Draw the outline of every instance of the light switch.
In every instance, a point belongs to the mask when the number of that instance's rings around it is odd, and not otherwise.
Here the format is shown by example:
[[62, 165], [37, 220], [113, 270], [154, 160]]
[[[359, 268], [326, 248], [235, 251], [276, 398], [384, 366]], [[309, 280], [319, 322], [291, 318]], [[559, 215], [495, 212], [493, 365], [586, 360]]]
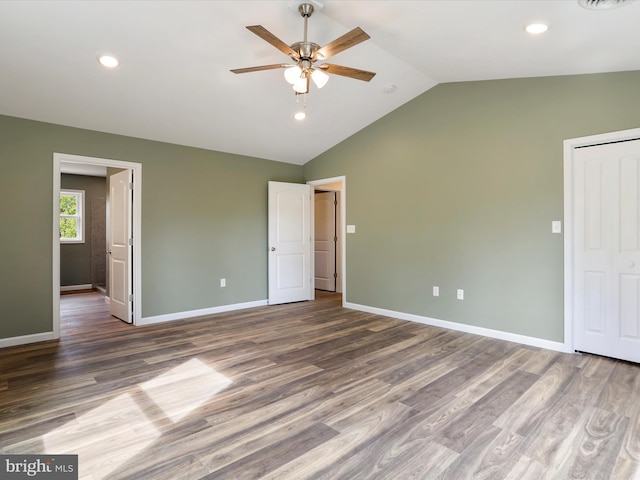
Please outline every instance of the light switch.
[[552, 221], [552, 233], [562, 233], [562, 228], [561, 221]]
[[354, 225], [347, 225], [347, 233], [356, 233], [356, 226]]

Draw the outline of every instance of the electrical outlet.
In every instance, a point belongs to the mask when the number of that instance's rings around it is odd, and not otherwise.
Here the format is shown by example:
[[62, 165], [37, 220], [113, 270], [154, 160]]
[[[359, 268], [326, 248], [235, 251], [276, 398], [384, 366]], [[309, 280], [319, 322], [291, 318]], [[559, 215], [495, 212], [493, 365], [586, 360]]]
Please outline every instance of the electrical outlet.
[[439, 287], [437, 286], [433, 286], [433, 296], [439, 296]]
[[457, 299], [460, 300], [464, 300], [464, 290], [462, 289], [457, 289]]
[[225, 278], [221, 278], [220, 281], [220, 287], [226, 287], [226, 280]]

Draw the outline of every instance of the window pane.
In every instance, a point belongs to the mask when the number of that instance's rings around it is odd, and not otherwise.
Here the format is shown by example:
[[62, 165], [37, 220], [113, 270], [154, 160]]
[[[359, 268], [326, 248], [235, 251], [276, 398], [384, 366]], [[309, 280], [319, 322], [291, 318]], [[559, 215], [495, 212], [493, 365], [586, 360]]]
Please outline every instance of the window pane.
[[73, 195], [65, 195], [61, 194], [60, 199], [60, 214], [67, 215], [76, 215], [77, 211], [77, 196]]
[[60, 218], [60, 238], [65, 239], [73, 239], [77, 238], [77, 219], [73, 218]]

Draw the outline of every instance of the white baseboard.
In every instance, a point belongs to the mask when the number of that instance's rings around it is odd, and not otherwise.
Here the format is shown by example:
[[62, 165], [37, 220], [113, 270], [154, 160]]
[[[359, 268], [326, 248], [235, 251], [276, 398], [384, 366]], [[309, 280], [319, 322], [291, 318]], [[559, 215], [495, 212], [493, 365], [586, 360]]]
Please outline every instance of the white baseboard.
[[568, 353], [572, 353], [564, 343], [558, 342], [496, 330], [447, 321], [416, 315], [346, 302], [343, 307], [366, 312], [391, 317], [414, 322], [483, 336], [551, 350]]
[[241, 303], [188, 311], [179, 312], [170, 314], [166, 314], [148, 317], [143, 317], [136, 325], [146, 325], [176, 320], [192, 318], [237, 310], [264, 306], [268, 305], [267, 300], [260, 300], [251, 302]]
[[66, 291], [70, 291], [83, 290], [92, 289], [94, 285], [90, 284], [82, 284], [80, 285], [76, 285], [60, 286], [60, 290], [61, 292]]
[[53, 332], [45, 332], [41, 333], [0, 339], [0, 348], [22, 345], [39, 342], [51, 340], [55, 339]]
[[[566, 353], [571, 353], [570, 349], [563, 343], [496, 330], [437, 319], [363, 305], [345, 302], [343, 306], [347, 308], [414, 322], [483, 336]], [[147, 317], [142, 318], [136, 325], [147, 325], [222, 313], [238, 310], [264, 306], [269, 305], [267, 300], [255, 301], [208, 308]], [[0, 339], [0, 348], [44, 341], [54, 339], [53, 331], [36, 334]]]

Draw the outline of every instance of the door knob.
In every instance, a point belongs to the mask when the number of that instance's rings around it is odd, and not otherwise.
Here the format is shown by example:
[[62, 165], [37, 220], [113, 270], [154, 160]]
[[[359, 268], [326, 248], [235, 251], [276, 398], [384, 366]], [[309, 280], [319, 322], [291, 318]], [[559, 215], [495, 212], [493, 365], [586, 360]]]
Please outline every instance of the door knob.
[[277, 249], [275, 247], [271, 247], [271, 251], [275, 251]]

